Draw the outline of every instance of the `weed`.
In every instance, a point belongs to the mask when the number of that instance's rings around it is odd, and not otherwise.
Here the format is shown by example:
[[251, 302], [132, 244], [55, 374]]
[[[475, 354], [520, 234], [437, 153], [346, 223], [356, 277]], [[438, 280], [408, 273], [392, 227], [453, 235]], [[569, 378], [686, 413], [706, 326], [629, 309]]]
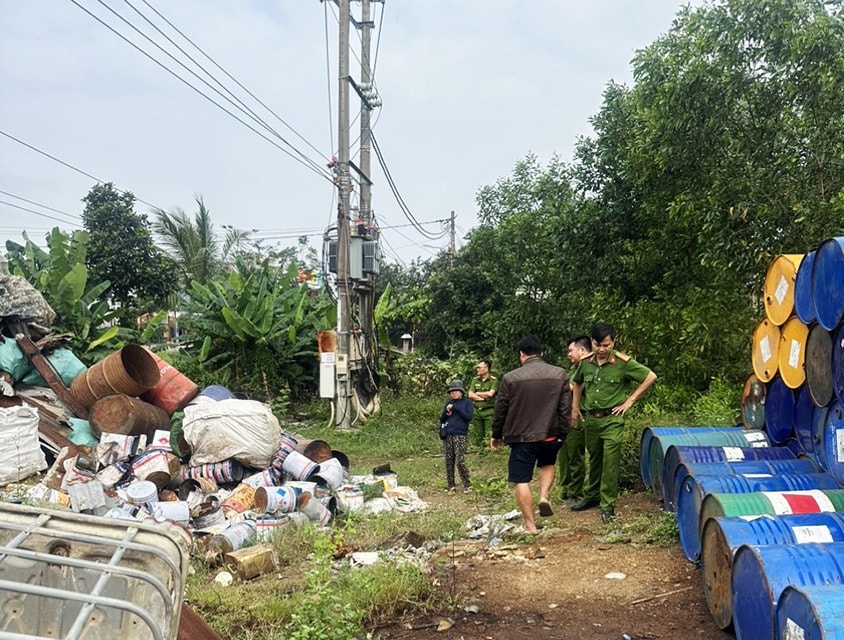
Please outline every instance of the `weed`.
[[678, 541], [678, 527], [675, 513], [663, 512], [655, 518], [642, 515], [620, 525], [612, 524], [612, 529], [607, 537], [607, 541], [612, 544], [627, 543], [665, 547], [676, 545]]

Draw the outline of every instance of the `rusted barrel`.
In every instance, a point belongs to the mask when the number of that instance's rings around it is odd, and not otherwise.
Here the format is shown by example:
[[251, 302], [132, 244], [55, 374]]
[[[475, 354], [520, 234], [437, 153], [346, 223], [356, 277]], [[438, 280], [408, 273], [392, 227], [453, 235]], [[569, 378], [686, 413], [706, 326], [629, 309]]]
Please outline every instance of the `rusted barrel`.
[[149, 350], [144, 347], [154, 360], [159, 370], [160, 378], [158, 384], [153, 388], [145, 392], [141, 397], [144, 401], [162, 408], [170, 415], [183, 409], [199, 392], [199, 387], [192, 381], [174, 367]]
[[159, 369], [150, 352], [138, 345], [128, 345], [111, 354], [76, 377], [71, 384], [71, 391], [87, 408], [91, 408], [98, 399], [111, 395], [122, 394], [129, 396], [138, 396], [155, 387], [160, 381]]
[[89, 416], [90, 425], [98, 437], [103, 433], [114, 433], [134, 436], [145, 435], [150, 439], [156, 429], [170, 429], [170, 418], [164, 410], [141, 400], [124, 395], [110, 395], [95, 401]]

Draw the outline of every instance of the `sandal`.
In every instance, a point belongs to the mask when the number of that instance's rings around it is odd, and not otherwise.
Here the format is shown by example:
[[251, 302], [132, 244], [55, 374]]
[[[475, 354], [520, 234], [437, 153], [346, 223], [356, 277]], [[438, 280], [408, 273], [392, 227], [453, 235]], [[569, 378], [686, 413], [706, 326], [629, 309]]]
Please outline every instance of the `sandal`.
[[542, 517], [549, 517], [553, 515], [553, 510], [550, 503], [547, 501], [540, 501], [539, 504], [539, 515]]

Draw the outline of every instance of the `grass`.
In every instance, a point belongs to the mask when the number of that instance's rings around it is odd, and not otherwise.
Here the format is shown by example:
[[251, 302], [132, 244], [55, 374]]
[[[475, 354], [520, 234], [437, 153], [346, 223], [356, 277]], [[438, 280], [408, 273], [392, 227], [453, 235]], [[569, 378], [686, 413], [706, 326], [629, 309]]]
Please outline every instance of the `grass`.
[[[374, 467], [389, 463], [401, 485], [413, 487], [430, 504], [426, 512], [338, 516], [328, 535], [312, 527], [283, 527], [273, 542], [278, 561], [275, 573], [224, 588], [212, 582], [216, 571], [200, 565], [189, 581], [187, 596], [204, 618], [224, 637], [252, 640], [328, 640], [363, 637], [363, 630], [407, 615], [446, 610], [459, 604], [445, 589], [436, 594], [433, 576], [414, 563], [384, 559], [370, 567], [352, 569], [333, 559], [340, 549], [359, 551], [380, 551], [386, 539], [413, 531], [425, 540], [442, 542], [465, 537], [465, 521], [479, 513], [504, 513], [516, 508], [513, 492], [506, 481], [507, 451], [469, 456], [468, 461], [474, 492], [468, 495], [444, 494], [445, 476], [437, 420], [443, 399], [383, 398], [382, 412], [351, 432], [339, 432], [326, 426], [327, 416], [323, 405], [299, 410], [315, 420], [286, 427], [308, 439], [321, 439], [350, 456], [352, 475], [368, 475]], [[693, 424], [690, 415], [649, 413], [630, 417], [622, 456], [621, 486], [628, 489], [637, 485], [639, 477], [638, 445], [642, 428], [651, 425]], [[677, 543], [677, 529], [672, 513], [655, 518], [637, 517], [610, 534], [608, 541], [663, 546]], [[551, 499], [558, 498], [556, 486]]]

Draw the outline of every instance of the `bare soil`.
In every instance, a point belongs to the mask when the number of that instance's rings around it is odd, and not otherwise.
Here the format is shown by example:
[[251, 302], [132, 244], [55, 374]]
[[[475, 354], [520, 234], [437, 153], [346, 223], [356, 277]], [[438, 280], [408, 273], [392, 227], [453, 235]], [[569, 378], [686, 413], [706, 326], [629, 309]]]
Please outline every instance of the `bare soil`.
[[437, 577], [444, 603], [459, 601], [460, 607], [422, 618], [378, 628], [373, 636], [382, 640], [538, 640], [620, 640], [626, 635], [635, 640], [717, 640], [733, 638], [714, 625], [704, 599], [699, 569], [684, 558], [678, 544], [667, 547], [646, 546], [633, 542], [611, 543], [622, 524], [643, 517], [656, 517], [661, 509], [651, 494], [635, 493], [620, 497], [616, 525], [601, 525], [598, 510], [575, 513], [566, 506], [555, 506], [555, 515], [544, 520], [544, 529], [534, 539], [496, 544], [462, 542], [440, 550]]

